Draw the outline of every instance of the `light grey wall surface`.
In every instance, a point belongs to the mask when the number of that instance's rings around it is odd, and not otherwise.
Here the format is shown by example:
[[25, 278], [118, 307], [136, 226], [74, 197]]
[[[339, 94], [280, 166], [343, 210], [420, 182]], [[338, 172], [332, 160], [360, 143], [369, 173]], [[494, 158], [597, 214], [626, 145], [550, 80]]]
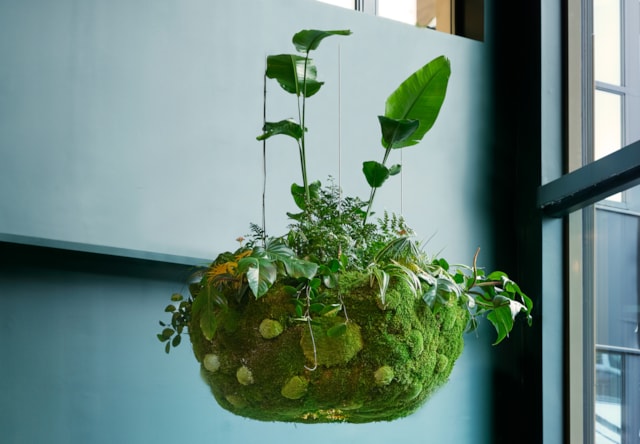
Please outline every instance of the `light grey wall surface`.
[[[397, 177], [380, 191], [376, 210], [401, 211], [425, 239], [436, 233], [433, 245], [468, 263], [478, 245], [487, 244], [478, 207], [481, 202], [481, 155], [487, 136], [487, 106], [483, 44], [307, 0], [210, 2], [202, 1], [42, 1], [0, 2], [0, 232], [4, 234], [177, 255], [209, 258], [235, 246], [235, 238], [248, 232], [250, 222], [261, 222], [262, 146], [255, 139], [262, 125], [262, 73], [266, 54], [295, 51], [289, 39], [303, 28], [352, 29], [353, 36], [326, 39], [314, 56], [325, 85], [308, 103], [310, 178], [324, 180], [329, 174], [339, 177], [346, 194], [368, 196], [368, 189], [360, 171], [362, 160], [381, 160], [377, 115], [383, 113], [386, 97], [412, 72], [439, 54], [451, 58], [453, 74], [439, 121], [420, 146], [407, 149], [402, 155], [405, 171], [402, 188]], [[283, 234], [287, 223], [285, 212], [294, 210], [287, 187], [300, 178], [296, 148], [289, 139], [274, 140], [268, 145], [267, 228], [272, 235]], [[268, 120], [296, 116], [295, 100], [270, 81], [268, 87]]]
[[[65, 245], [90, 252], [103, 247], [154, 254], [209, 258], [236, 246], [234, 238], [247, 233], [249, 222], [261, 222], [262, 147], [255, 139], [262, 124], [262, 72], [266, 54], [294, 51], [289, 38], [303, 28], [352, 29], [352, 37], [326, 39], [314, 57], [326, 87], [309, 101], [310, 176], [315, 180], [338, 175], [346, 193], [366, 197], [368, 190], [360, 171], [362, 161], [382, 158], [376, 115], [383, 113], [386, 96], [410, 73], [441, 53], [450, 58], [453, 72], [440, 119], [421, 145], [403, 151], [404, 174], [379, 191], [377, 210], [402, 211], [409, 222], [437, 253], [441, 251], [452, 262], [469, 262], [478, 246], [483, 246], [482, 262], [489, 265], [493, 260], [486, 205], [489, 160], [481, 157], [491, 138], [491, 98], [483, 43], [424, 30], [307, 0], [155, 1], [0, 0], [0, 238]], [[167, 359], [155, 337], [158, 316], [171, 292], [181, 289], [178, 281], [133, 280], [120, 274], [79, 273], [69, 266], [65, 272], [43, 270], [41, 279], [30, 279], [28, 270], [0, 273], [0, 299], [13, 318], [3, 325], [2, 345], [10, 358], [0, 360], [1, 391], [12, 394], [0, 402], [1, 429], [17, 442], [228, 442], [384, 443], [394, 440], [491, 443], [489, 423], [483, 415], [491, 410], [490, 382], [493, 332], [483, 328], [479, 337], [468, 335], [464, 352], [447, 384], [417, 414], [397, 422], [366, 425], [299, 426], [261, 423], [234, 417], [217, 406], [198, 376], [197, 364], [186, 347]], [[285, 211], [295, 210], [287, 193], [291, 182], [300, 181], [295, 147], [285, 139], [268, 144], [267, 228], [272, 235], [285, 232]], [[269, 83], [269, 120], [294, 116], [293, 99]]]

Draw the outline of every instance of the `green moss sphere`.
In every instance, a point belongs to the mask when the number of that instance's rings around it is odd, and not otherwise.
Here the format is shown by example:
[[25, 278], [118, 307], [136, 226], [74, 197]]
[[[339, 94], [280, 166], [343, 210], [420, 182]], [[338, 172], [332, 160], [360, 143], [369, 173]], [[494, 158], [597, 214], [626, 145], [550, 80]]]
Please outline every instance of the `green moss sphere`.
[[342, 275], [340, 283], [340, 295], [346, 307], [347, 316], [342, 312], [326, 316], [315, 315], [311, 330], [307, 323], [296, 320], [295, 307], [290, 296], [279, 282], [262, 298], [247, 297], [237, 304], [233, 296], [229, 296], [230, 305], [213, 339], [207, 340], [199, 328], [199, 319], [194, 314], [190, 326], [190, 336], [196, 358], [201, 363], [203, 375], [219, 405], [235, 414], [257, 420], [313, 423], [340, 422], [361, 423], [392, 420], [409, 415], [421, 406], [435, 390], [447, 381], [453, 366], [463, 349], [463, 332], [467, 322], [467, 310], [458, 306], [443, 307], [434, 314], [425, 303], [400, 285], [390, 286], [383, 307], [379, 301], [377, 287], [372, 288], [364, 275]]

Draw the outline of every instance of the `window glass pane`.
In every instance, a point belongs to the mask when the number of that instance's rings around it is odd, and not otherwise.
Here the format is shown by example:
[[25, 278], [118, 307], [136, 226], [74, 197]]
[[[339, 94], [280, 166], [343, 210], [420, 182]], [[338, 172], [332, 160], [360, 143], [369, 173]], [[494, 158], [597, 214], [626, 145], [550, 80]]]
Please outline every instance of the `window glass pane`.
[[319, 1], [337, 6], [339, 6], [350, 9], [355, 9], [355, 0], [319, 0]]
[[606, 349], [596, 351], [596, 396], [595, 413], [596, 417], [595, 434], [595, 441], [597, 444], [604, 443], [621, 443], [622, 405], [622, 373], [621, 369], [622, 355], [617, 353], [608, 352]]
[[596, 90], [594, 97], [594, 118], [595, 122], [594, 145], [594, 157], [596, 160], [605, 156], [621, 148], [622, 130], [621, 101], [620, 95], [598, 90]]
[[616, 85], [621, 85], [621, 37], [620, 0], [594, 0], [594, 51], [595, 65], [594, 70], [595, 76], [595, 80]]
[[[603, 91], [596, 90], [594, 96], [594, 118], [595, 122], [594, 141], [594, 159], [596, 160], [605, 156], [621, 148], [622, 144], [622, 126], [621, 103], [621, 96]], [[623, 198], [621, 193], [617, 193], [606, 199], [612, 202], [622, 202]]]
[[[640, 430], [640, 349], [639, 332], [640, 274], [639, 270], [640, 248], [640, 213], [596, 204], [594, 231], [595, 270], [592, 277], [594, 282], [595, 352], [595, 421], [594, 430], [596, 443], [625, 443], [638, 442]], [[628, 191], [633, 194], [639, 192], [637, 187]]]
[[417, 4], [416, 0], [378, 0], [377, 6], [378, 14], [379, 16], [395, 20], [414, 25], [417, 25]]

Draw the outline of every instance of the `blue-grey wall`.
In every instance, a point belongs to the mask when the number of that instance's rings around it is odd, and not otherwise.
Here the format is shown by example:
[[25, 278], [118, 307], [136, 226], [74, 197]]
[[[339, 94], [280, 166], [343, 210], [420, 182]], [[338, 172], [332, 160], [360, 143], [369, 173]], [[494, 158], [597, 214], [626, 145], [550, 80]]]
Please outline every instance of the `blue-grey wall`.
[[[482, 264], [494, 263], [490, 219], [486, 200], [491, 163], [482, 157], [490, 147], [493, 126], [486, 44], [385, 20], [307, 0], [151, 1], [0, 0], [0, 240], [58, 246], [93, 252], [106, 248], [130, 256], [212, 258], [221, 251], [235, 248], [234, 238], [247, 233], [249, 222], [261, 222], [261, 145], [255, 140], [262, 123], [262, 72], [266, 54], [294, 51], [289, 38], [301, 28], [352, 29], [352, 37], [326, 39], [314, 57], [326, 87], [308, 102], [310, 174], [315, 180], [338, 175], [346, 193], [365, 196], [368, 191], [359, 171], [362, 160], [381, 159], [377, 115], [383, 113], [385, 97], [410, 73], [441, 53], [450, 58], [453, 72], [440, 119], [421, 145], [404, 150], [402, 187], [398, 178], [379, 192], [377, 210], [401, 211], [423, 238], [433, 237], [429, 245], [453, 262], [469, 262], [478, 246], [483, 246]], [[198, 375], [198, 367], [187, 346], [166, 357], [155, 337], [159, 317], [169, 295], [183, 288], [179, 266], [163, 278], [146, 271], [129, 271], [126, 260], [108, 256], [109, 272], [96, 265], [83, 268], [76, 255], [55, 257], [56, 268], [36, 259], [42, 250], [28, 250], [29, 260], [0, 269], [0, 299], [10, 320], [1, 324], [0, 392], [10, 394], [0, 399], [0, 432], [13, 443], [214, 442], [387, 442], [394, 439], [466, 443], [492, 442], [489, 421], [481, 415], [493, 408], [490, 392], [494, 333], [487, 328], [466, 337], [466, 348], [448, 383], [424, 408], [409, 418], [389, 424], [313, 426], [266, 424], [237, 418], [217, 407]], [[290, 182], [300, 180], [295, 148], [286, 140], [268, 144], [267, 230], [280, 235], [286, 225], [285, 212], [293, 209], [287, 192]], [[269, 83], [269, 120], [294, 116], [293, 99]]]

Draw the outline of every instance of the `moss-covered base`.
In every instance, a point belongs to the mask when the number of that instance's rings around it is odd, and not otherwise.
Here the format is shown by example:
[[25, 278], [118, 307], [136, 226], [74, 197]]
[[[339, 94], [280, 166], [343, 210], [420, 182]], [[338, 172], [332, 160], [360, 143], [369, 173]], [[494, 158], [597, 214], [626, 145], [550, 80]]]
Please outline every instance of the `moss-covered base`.
[[202, 365], [202, 374], [220, 405], [235, 414], [259, 420], [313, 423], [332, 422], [360, 423], [391, 420], [406, 416], [420, 407], [433, 392], [446, 381], [463, 347], [463, 333], [467, 320], [467, 310], [458, 306], [445, 307], [434, 314], [423, 301], [395, 287], [388, 290], [385, 307], [381, 306], [376, 292], [364, 277], [342, 275], [340, 289], [348, 319], [343, 312], [315, 317], [311, 332], [307, 323], [294, 320], [295, 312], [292, 299], [276, 284], [266, 296], [258, 300], [250, 298], [230, 309], [212, 341], [206, 340], [198, 327], [199, 319], [192, 319], [190, 333], [195, 356]]

